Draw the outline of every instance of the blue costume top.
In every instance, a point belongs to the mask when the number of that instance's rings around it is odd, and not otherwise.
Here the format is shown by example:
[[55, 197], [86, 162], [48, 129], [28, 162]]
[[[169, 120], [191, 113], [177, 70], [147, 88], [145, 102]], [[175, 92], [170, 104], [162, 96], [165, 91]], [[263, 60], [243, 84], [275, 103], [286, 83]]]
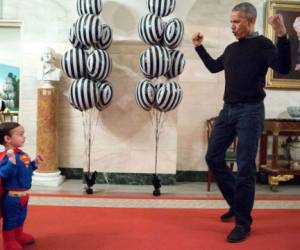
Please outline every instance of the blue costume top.
[[7, 156], [4, 157], [0, 164], [0, 176], [3, 180], [3, 186], [4, 190], [26, 190], [31, 188], [32, 176], [33, 171], [36, 169], [35, 162], [36, 161], [30, 161], [30, 159], [28, 155], [22, 151], [18, 150], [15, 154], [16, 160], [16, 165], [14, 164], [10, 161], [9, 160]]
[[13, 164], [8, 158], [5, 151], [0, 153], [0, 177], [2, 180], [2, 187], [4, 190], [4, 194], [2, 198], [2, 202], [1, 206], [3, 219], [3, 231], [12, 230], [18, 228], [23, 225], [26, 218], [27, 212], [27, 205], [29, 194], [24, 197], [17, 197], [10, 195], [9, 191], [23, 191], [27, 190], [31, 188], [32, 178], [32, 173], [36, 168], [35, 161], [31, 161], [28, 155], [19, 149], [15, 149], [16, 164]]

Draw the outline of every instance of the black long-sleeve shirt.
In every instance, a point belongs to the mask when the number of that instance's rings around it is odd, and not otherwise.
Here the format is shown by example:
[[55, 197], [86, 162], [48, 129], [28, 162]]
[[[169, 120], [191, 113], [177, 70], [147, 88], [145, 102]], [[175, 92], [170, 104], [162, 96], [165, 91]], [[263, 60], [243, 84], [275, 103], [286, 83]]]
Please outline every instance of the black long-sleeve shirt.
[[214, 59], [210, 56], [202, 45], [195, 48], [198, 54], [209, 71], [213, 73], [219, 72], [225, 69], [225, 84], [224, 103], [250, 103], [262, 101], [266, 95], [264, 90], [265, 84], [265, 77], [269, 67], [282, 74], [288, 74], [291, 68], [291, 57], [289, 40], [285, 37], [278, 38], [277, 46], [275, 47], [271, 40], [261, 35], [247, 39], [245, 38], [228, 45], [222, 55], [216, 59]]

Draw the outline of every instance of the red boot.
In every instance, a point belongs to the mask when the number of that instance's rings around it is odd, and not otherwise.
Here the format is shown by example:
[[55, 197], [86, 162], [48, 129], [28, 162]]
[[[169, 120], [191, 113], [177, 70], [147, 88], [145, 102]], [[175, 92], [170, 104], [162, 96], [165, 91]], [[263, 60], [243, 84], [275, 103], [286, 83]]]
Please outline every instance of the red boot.
[[29, 234], [24, 233], [23, 230], [23, 226], [21, 226], [15, 229], [15, 237], [17, 242], [23, 246], [33, 244], [35, 242], [33, 236]]
[[17, 242], [15, 238], [15, 234], [14, 230], [9, 230], [7, 231], [2, 231], [3, 237], [4, 250], [21, 250], [23, 249], [21, 245]]

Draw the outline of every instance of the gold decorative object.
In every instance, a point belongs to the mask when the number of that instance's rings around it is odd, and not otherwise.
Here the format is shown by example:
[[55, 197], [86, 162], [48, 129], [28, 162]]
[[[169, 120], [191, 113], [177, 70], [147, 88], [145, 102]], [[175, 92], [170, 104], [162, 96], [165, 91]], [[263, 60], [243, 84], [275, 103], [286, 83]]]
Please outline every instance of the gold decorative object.
[[279, 182], [283, 182], [288, 181], [294, 178], [294, 175], [279, 175], [275, 176], [269, 176], [268, 178], [268, 182], [270, 187], [272, 191], [277, 191], [277, 188], [279, 184]]

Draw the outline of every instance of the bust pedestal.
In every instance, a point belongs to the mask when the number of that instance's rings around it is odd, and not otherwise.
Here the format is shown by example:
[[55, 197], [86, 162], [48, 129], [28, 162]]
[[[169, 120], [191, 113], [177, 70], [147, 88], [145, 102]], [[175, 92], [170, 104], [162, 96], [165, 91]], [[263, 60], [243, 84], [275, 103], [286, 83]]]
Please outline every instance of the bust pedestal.
[[50, 81], [44, 81], [42, 87], [38, 88], [37, 99], [37, 108], [38, 106], [37, 115], [37, 152], [43, 156], [44, 160], [39, 166], [37, 170], [34, 172], [32, 180], [34, 185], [49, 186], [58, 186], [63, 182], [65, 177], [61, 175], [60, 171], [57, 168], [58, 164], [57, 151], [57, 125], [56, 112], [57, 94], [56, 89], [52, 86]]

